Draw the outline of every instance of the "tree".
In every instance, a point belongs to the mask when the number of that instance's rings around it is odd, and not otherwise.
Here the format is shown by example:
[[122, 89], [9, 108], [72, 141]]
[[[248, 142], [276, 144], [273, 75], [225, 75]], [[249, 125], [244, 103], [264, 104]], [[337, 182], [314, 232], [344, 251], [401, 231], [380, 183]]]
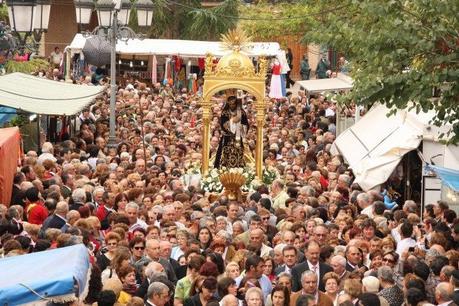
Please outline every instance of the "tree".
[[[329, 46], [346, 55], [351, 63], [351, 75], [354, 80], [354, 90], [346, 97], [361, 104], [370, 105], [376, 102], [400, 109], [412, 107], [419, 111], [433, 110], [436, 114], [433, 123], [437, 125], [452, 124], [450, 142], [459, 142], [459, 54], [458, 50], [459, 44], [459, 2], [455, 0], [432, 1], [428, 0], [390, 0], [386, 1], [372, 0], [312, 0], [306, 4], [308, 12], [291, 12], [291, 16], [305, 15], [302, 24], [295, 19], [281, 19], [277, 22], [272, 21], [271, 29], [285, 23], [286, 33], [303, 31], [305, 41]], [[259, 29], [265, 21], [244, 22], [246, 27], [250, 26], [254, 29]], [[287, 15], [282, 14], [279, 18]]]
[[274, 37], [281, 37], [285, 35], [299, 36], [303, 36], [305, 31], [315, 21], [311, 15], [315, 10], [306, 3], [310, 2], [305, 0], [299, 1], [293, 1], [277, 3], [267, 0], [263, 1], [261, 0], [255, 5], [240, 5], [240, 17], [239, 22], [246, 32], [257, 39], [268, 40]]
[[[154, 9], [153, 23], [147, 34], [150, 37], [165, 37], [173, 39], [184, 39], [207, 40], [218, 39], [222, 33], [226, 33], [230, 29], [236, 26], [238, 15], [238, 0], [225, 0], [215, 7], [206, 9], [202, 7], [200, 0], [182, 0], [178, 1], [160, 0], [153, 1], [155, 6]], [[136, 13], [132, 12], [129, 24], [134, 30], [138, 30]]]

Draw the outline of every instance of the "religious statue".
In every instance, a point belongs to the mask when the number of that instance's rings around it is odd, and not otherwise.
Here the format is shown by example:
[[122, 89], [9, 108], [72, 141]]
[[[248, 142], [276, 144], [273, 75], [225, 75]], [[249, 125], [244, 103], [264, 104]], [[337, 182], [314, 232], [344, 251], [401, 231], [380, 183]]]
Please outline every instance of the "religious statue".
[[223, 167], [230, 168], [242, 168], [246, 166], [244, 155], [244, 143], [243, 141], [246, 136], [249, 126], [247, 116], [245, 112], [242, 108], [242, 101], [234, 96], [228, 97], [227, 102], [223, 108], [220, 120], [221, 132], [222, 135], [219, 144], [215, 157], [214, 168], [219, 168]]

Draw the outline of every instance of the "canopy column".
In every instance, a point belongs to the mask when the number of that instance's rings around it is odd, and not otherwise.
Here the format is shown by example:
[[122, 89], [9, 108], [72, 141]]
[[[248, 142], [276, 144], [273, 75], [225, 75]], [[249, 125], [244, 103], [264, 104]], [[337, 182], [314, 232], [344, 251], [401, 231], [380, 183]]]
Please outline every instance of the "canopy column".
[[203, 118], [203, 123], [202, 156], [202, 167], [201, 171], [203, 175], [207, 174], [209, 169], [210, 141], [210, 127], [211, 107], [211, 103], [206, 96], [202, 102]]

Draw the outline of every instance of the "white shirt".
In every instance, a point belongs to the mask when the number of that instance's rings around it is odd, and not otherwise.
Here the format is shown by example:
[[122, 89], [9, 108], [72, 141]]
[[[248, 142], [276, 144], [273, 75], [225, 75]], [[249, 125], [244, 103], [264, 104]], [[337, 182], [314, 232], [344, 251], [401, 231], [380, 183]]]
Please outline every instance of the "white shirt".
[[317, 282], [319, 285], [320, 275], [320, 266], [318, 261], [316, 265], [314, 265], [308, 260], [307, 259], [307, 263], [308, 265], [310, 270], [316, 273], [317, 277]]
[[138, 218], [136, 223], [130, 226], [129, 228], [129, 232], [134, 232], [134, 230], [138, 228], [142, 228], [142, 229], [146, 230], [148, 226], [145, 222], [145, 221], [142, 220]]
[[362, 210], [361, 214], [365, 214], [366, 215], [370, 218], [372, 219], [374, 217], [373, 212], [373, 205], [374, 204], [370, 205], [364, 209]]
[[415, 247], [417, 244], [417, 242], [411, 238], [405, 238], [398, 242], [397, 245], [396, 253], [400, 256], [401, 256], [403, 252], [407, 251], [410, 247]]
[[263, 243], [260, 251], [260, 256], [262, 257], [269, 256], [270, 252], [272, 249], [272, 248]]
[[[272, 288], [272, 284], [268, 277], [266, 275], [262, 274], [262, 275], [258, 280], [259, 283], [261, 287], [264, 297], [265, 301], [270, 294], [271, 294]], [[238, 288], [242, 280], [245, 275], [242, 274], [236, 278], [235, 277], [236, 286], [237, 284]]]
[[180, 248], [179, 246], [176, 246], [172, 248], [171, 256], [169, 256], [175, 260], [178, 260], [179, 257], [183, 255], [184, 255], [184, 253]]
[[44, 161], [49, 159], [50, 160], [54, 162], [58, 161], [57, 160], [53, 155], [54, 154], [48, 153], [43, 153], [38, 157], [37, 162], [40, 166]]

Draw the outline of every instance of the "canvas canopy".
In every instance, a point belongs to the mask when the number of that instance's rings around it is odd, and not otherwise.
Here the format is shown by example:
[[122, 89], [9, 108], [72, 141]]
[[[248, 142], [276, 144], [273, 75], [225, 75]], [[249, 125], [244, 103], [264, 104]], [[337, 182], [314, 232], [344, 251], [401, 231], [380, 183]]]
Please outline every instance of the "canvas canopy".
[[83, 244], [71, 246], [24, 255], [11, 257], [0, 259], [0, 269], [1, 273], [0, 282], [0, 301], [2, 301], [2, 305], [18, 305], [42, 300], [41, 296], [56, 302], [73, 301], [77, 297], [82, 295], [86, 290], [90, 265], [88, 251]]
[[410, 151], [417, 149], [423, 138], [425, 128], [429, 123], [433, 116], [433, 112], [416, 114], [415, 110], [410, 111], [406, 110], [399, 110], [394, 115], [387, 117], [389, 109], [382, 105], [377, 105], [370, 110], [365, 116], [351, 127], [338, 136], [332, 147], [332, 153], [339, 153], [346, 159], [353, 171], [356, 177], [355, 182], [359, 184], [364, 190], [369, 190], [385, 182], [401, 160], [404, 155]]
[[81, 111], [95, 99], [106, 87], [100, 86], [85, 86], [77, 85], [45, 79], [21, 73], [12, 73], [0, 77], [0, 105], [22, 110], [32, 113], [48, 115], [74, 115]]
[[[146, 55], [160, 55], [171, 56], [175, 55], [188, 58], [199, 58], [204, 57], [208, 53], [220, 57], [228, 53], [228, 51], [222, 50], [220, 42], [203, 41], [181, 40], [155, 39], [133, 39], [126, 42], [117, 41], [116, 50], [117, 54]], [[250, 56], [275, 56], [282, 57], [281, 49], [279, 44], [275, 42], [262, 42], [258, 43], [250, 43], [246, 53]], [[80, 53], [84, 47], [87, 38], [80, 34], [76, 34], [69, 47], [72, 53]]]
[[433, 172], [441, 179], [442, 183], [450, 188], [456, 192], [459, 192], [459, 171], [457, 170], [452, 169], [433, 165], [428, 165], [427, 164], [426, 169]]
[[291, 91], [294, 96], [297, 96], [298, 91], [305, 90], [309, 93], [320, 92], [344, 90], [349, 90], [353, 88], [353, 80], [349, 77], [341, 73], [340, 72], [336, 78], [319, 79], [309, 80], [296, 81]]

